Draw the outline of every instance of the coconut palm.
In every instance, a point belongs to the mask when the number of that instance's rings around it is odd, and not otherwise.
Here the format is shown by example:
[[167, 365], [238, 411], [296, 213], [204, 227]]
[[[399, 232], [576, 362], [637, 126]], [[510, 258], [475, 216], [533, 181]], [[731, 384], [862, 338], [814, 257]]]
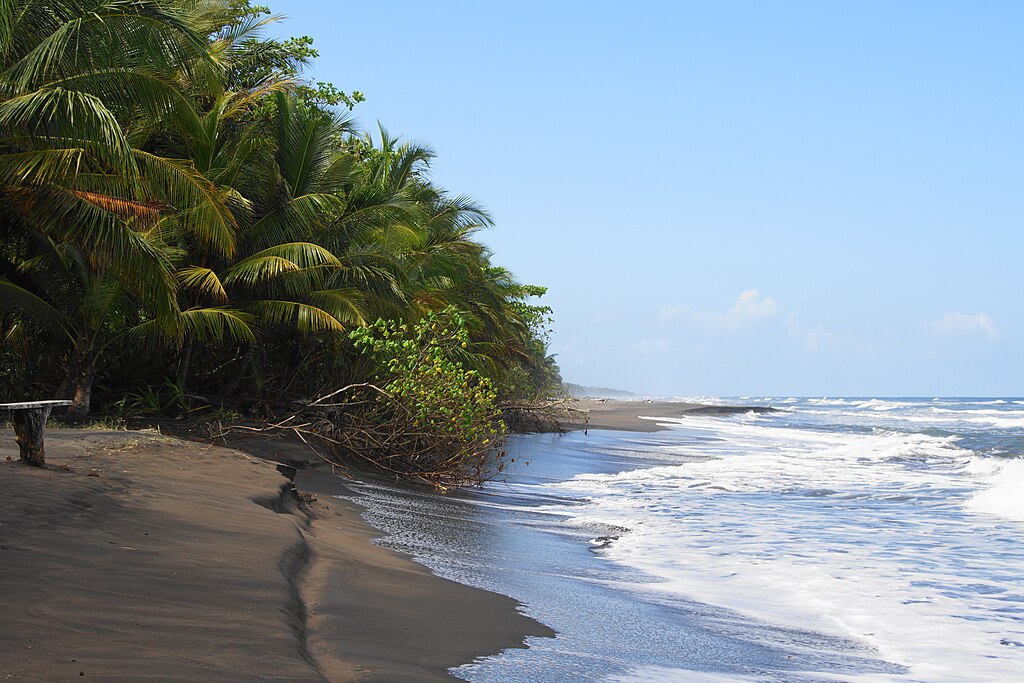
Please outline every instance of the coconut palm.
[[290, 325], [303, 332], [339, 332], [353, 325], [365, 324], [376, 300], [401, 297], [393, 272], [393, 254], [387, 252], [381, 235], [394, 227], [413, 205], [396, 190], [370, 186], [365, 169], [342, 142], [352, 129], [349, 119], [306, 105], [280, 88], [274, 96], [273, 156], [268, 163], [250, 165], [250, 176], [239, 185], [249, 198], [250, 213], [238, 231], [238, 254], [218, 274], [224, 290], [235, 305], [256, 315], [266, 325]]
[[[116, 350], [145, 348], [160, 381], [176, 370], [181, 388], [188, 377], [194, 348], [217, 354], [238, 378], [237, 361], [254, 368], [253, 350], [258, 348], [277, 377], [292, 376], [310, 346], [344, 359], [347, 329], [381, 318], [411, 321], [453, 305], [464, 318], [471, 337], [463, 361], [492, 376], [548, 362], [522, 307], [523, 290], [475, 238], [492, 220], [473, 199], [450, 195], [429, 180], [431, 149], [394, 138], [380, 127], [378, 140], [356, 135], [351, 121], [309, 95], [314, 90], [296, 80], [296, 68], [311, 51], [264, 50], [258, 34], [270, 20], [260, 8], [219, 0], [0, 0], [0, 337], [24, 351], [35, 343], [67, 370], [62, 384], [74, 398], [73, 416], [88, 412], [94, 377]], [[210, 384], [232, 394], [238, 382], [211, 380]]]
[[217, 188], [189, 163], [152, 154], [136, 145], [155, 122], [171, 120], [190, 111], [190, 102], [178, 86], [183, 78], [195, 83], [210, 72], [206, 38], [192, 26], [184, 3], [106, 0], [0, 0], [0, 213], [9, 237], [7, 259], [0, 267], [0, 300], [41, 329], [62, 329], [69, 341], [68, 377], [74, 379], [73, 417], [86, 413], [102, 338], [121, 333], [129, 300], [144, 302], [147, 315], [169, 334], [194, 323], [197, 317], [183, 318], [177, 308], [172, 262], [154, 235], [168, 222], [213, 253], [230, 254], [234, 248], [234, 220]]

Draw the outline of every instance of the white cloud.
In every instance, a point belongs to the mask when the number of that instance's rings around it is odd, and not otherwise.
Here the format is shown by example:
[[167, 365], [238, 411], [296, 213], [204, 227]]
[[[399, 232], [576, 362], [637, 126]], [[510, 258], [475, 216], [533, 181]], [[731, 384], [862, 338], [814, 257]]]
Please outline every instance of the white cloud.
[[612, 310], [607, 310], [599, 311], [590, 317], [591, 324], [598, 325], [604, 325], [617, 323], [626, 317], [627, 311], [623, 309], [616, 309]]
[[781, 310], [774, 298], [762, 296], [756, 288], [741, 293], [732, 308], [725, 312], [711, 312], [695, 311], [684, 305], [671, 305], [663, 307], [659, 312], [659, 319], [666, 320], [681, 317], [687, 318], [701, 327], [709, 329], [737, 329], [758, 321], [773, 317]]
[[991, 317], [984, 312], [969, 314], [955, 312], [946, 314], [930, 326], [937, 333], [945, 335], [955, 335], [983, 333], [993, 340], [999, 338], [1000, 333]]
[[672, 318], [688, 314], [692, 312], [690, 308], [684, 305], [678, 304], [674, 305], [669, 305], [665, 306], [660, 310], [658, 315], [661, 320], [668, 320]]
[[667, 339], [659, 338], [653, 339], [646, 339], [627, 341], [626, 347], [630, 350], [642, 353], [666, 351], [672, 343]]
[[779, 308], [775, 300], [769, 297], [762, 297], [757, 289], [753, 289], [742, 292], [735, 305], [726, 315], [735, 319], [750, 320], [774, 316], [778, 313]]
[[834, 340], [834, 334], [820, 325], [813, 326], [802, 323], [798, 318], [797, 314], [792, 314], [786, 320], [786, 328], [787, 332], [791, 338], [799, 340], [805, 349], [814, 352], [818, 350], [822, 343], [828, 343]]

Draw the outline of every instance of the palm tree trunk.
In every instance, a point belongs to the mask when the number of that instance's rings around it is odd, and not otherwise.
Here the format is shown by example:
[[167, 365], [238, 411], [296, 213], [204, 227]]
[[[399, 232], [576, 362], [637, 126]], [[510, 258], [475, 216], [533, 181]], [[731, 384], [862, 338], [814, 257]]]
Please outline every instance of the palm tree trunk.
[[190, 366], [191, 357], [193, 349], [192, 340], [187, 337], [184, 343], [179, 359], [176, 376], [177, 382], [182, 393], [185, 392]]
[[91, 398], [91, 392], [96, 371], [96, 357], [91, 354], [76, 354], [76, 373], [74, 379], [74, 394], [72, 398], [72, 403], [67, 412], [67, 418], [72, 421], [80, 421], [86, 419], [90, 410]]
[[72, 399], [74, 395], [75, 380], [77, 372], [73, 363], [70, 363], [66, 366], [64, 375], [56, 391], [56, 398], [61, 399]]

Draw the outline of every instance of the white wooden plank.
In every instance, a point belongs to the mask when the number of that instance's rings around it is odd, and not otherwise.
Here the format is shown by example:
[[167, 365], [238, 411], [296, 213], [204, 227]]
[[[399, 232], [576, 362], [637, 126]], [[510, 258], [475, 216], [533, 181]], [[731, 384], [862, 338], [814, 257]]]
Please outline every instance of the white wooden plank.
[[40, 401], [16, 403], [4, 403], [0, 404], [0, 409], [9, 410], [15, 410], [39, 408], [49, 407], [68, 406], [72, 404], [72, 400], [47, 400], [45, 401]]

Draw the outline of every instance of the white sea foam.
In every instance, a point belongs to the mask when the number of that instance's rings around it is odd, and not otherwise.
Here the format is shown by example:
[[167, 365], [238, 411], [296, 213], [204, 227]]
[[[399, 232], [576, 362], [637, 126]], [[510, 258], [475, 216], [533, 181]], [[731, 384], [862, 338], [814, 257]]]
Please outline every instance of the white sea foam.
[[[969, 410], [931, 407], [930, 411], [936, 413], [949, 414], [968, 417], [973, 416], [1000, 416], [1005, 417], [1024, 416], [1024, 410], [1008, 409], [967, 409]], [[992, 405], [989, 403], [982, 405]]]
[[984, 417], [972, 417], [964, 418], [964, 421], [974, 424], [978, 424], [987, 425], [999, 428], [1005, 428], [1024, 427], [1024, 416], [1016, 417], [982, 416]]
[[869, 399], [854, 404], [854, 408], [878, 411], [888, 411], [900, 408], [904, 408], [914, 406], [915, 404], [908, 402], [894, 401], [882, 399]]
[[[635, 669], [626, 673], [614, 675], [606, 679], [610, 683], [743, 683], [768, 680], [762, 676], [716, 673], [672, 667], [656, 666], [649, 666]], [[906, 678], [898, 675], [873, 674], [867, 675], [839, 675], [814, 671], [789, 671], [784, 678], [772, 677], [771, 681], [810, 681], [817, 683], [824, 681], [834, 681], [846, 683], [905, 683]]]
[[938, 397], [931, 399], [931, 402], [937, 402], [946, 404], [969, 405], [999, 405], [1008, 403], [1008, 399], [975, 400], [965, 399], [947, 398]]
[[970, 464], [970, 471], [979, 475], [988, 487], [974, 495], [967, 501], [966, 506], [971, 511], [995, 515], [1005, 518], [1024, 521], [1024, 459], [1019, 458], [1013, 459], [977, 458]]
[[[876, 429], [868, 435], [780, 427], [776, 418], [761, 420], [740, 416], [730, 419], [704, 417], [660, 420], [692, 436], [711, 437], [700, 442], [667, 440], [658, 450], [699, 460], [615, 474], [583, 475], [551, 487], [588, 500], [587, 505], [561, 508], [574, 525], [631, 529], [602, 553], [657, 580], [631, 588], [665, 596], [688, 596], [770, 622], [852, 636], [876, 649], [887, 660], [909, 667], [908, 676], [875, 674], [842, 680], [961, 681], [966, 670], [976, 682], [1016, 680], [1024, 666], [1024, 624], [1017, 614], [1016, 582], [1024, 563], [1020, 549], [989, 555], [991, 525], [976, 526], [961, 508], [1024, 520], [1024, 460], [986, 460], [957, 445], [957, 438]], [[703, 680], [699, 678], [671, 678], [668, 672], [648, 669], [622, 680]], [[878, 400], [858, 402], [855, 408], [887, 412], [904, 406]], [[978, 565], [978, 575], [965, 585], [963, 566]]]
[[612, 683], [665, 683], [671, 681], [699, 683], [731, 683], [757, 681], [755, 677], [696, 671], [674, 667], [650, 666], [636, 669], [623, 674], [614, 675], [606, 680]]
[[[829, 417], [836, 424], [863, 425], [872, 424], [896, 427], [903, 425], [929, 427], [953, 430], [960, 428], [972, 428], [976, 430], [984, 428], [1011, 429], [1024, 427], [1024, 410], [1015, 409], [971, 408], [962, 403], [947, 403], [943, 408], [931, 403], [907, 403], [869, 402], [865, 401], [850, 406], [844, 410], [837, 410], [832, 406], [816, 403], [790, 406], [790, 412], [811, 416]], [[992, 401], [972, 405], [995, 405]]]
[[816, 405], [843, 406], [848, 405], [849, 401], [840, 398], [838, 399], [834, 399], [827, 397], [820, 398], [812, 398], [807, 401], [809, 404]]

